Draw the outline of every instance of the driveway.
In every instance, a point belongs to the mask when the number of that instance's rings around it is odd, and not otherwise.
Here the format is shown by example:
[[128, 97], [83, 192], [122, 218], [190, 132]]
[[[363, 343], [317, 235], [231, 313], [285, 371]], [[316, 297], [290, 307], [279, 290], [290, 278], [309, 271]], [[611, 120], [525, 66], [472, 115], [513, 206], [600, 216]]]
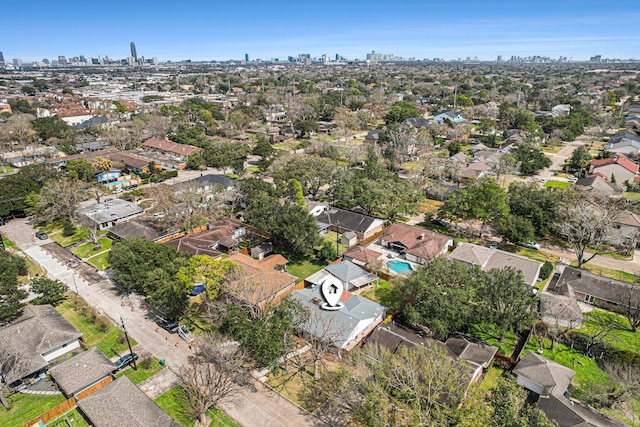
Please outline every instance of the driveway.
[[[123, 322], [129, 334], [142, 347], [159, 359], [165, 359], [168, 368], [175, 372], [185, 363], [191, 351], [186, 343], [175, 334], [170, 334], [162, 329], [158, 329], [154, 322], [155, 314], [144, 302], [142, 298], [134, 294], [126, 295], [116, 284], [106, 277], [98, 281], [88, 281], [79, 275], [78, 271], [67, 267], [66, 263], [71, 256], [69, 251], [57, 249], [56, 256], [63, 257], [61, 261], [47, 252], [43, 246], [52, 243], [49, 239], [41, 241], [34, 237], [35, 230], [22, 219], [15, 219], [0, 227], [0, 232], [8, 238], [46, 270], [48, 277], [64, 282], [72, 292], [77, 292], [90, 305], [117, 324]], [[234, 400], [220, 405], [224, 411], [243, 426], [322, 426], [326, 424], [307, 413], [287, 399], [272, 391], [256, 380], [254, 385], [256, 391], [243, 389]], [[170, 374], [166, 372], [167, 378], [157, 383], [147, 385], [154, 395], [159, 395], [174, 384]]]

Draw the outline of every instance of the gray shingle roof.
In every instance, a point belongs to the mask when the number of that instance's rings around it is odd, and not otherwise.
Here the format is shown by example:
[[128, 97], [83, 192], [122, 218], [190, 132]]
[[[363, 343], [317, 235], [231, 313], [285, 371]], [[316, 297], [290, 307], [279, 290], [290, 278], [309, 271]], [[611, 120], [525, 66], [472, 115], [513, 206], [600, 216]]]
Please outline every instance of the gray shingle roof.
[[100, 380], [111, 373], [116, 369], [113, 363], [96, 347], [95, 347], [49, 369], [49, 372], [59, 386], [66, 395], [70, 396]]
[[49, 304], [36, 306], [27, 306], [21, 316], [9, 325], [0, 328], [0, 350], [5, 350], [19, 357], [25, 365], [22, 374], [16, 378], [6, 378], [10, 384], [23, 377], [45, 368], [48, 364], [43, 355], [78, 339], [83, 335], [78, 331]]
[[78, 401], [78, 405], [81, 410], [90, 420], [95, 427], [120, 427], [124, 426], [131, 427], [178, 427], [182, 425], [174, 421], [127, 377], [123, 376], [82, 400]]
[[550, 394], [558, 395], [562, 395], [569, 385], [572, 379], [575, 375], [575, 371], [531, 351], [529, 351], [520, 361], [513, 370], [514, 375], [523, 377], [540, 386], [550, 389]]
[[113, 221], [117, 221], [143, 213], [143, 209], [131, 202], [120, 199], [113, 199], [105, 202], [94, 204], [78, 210], [78, 214], [86, 216], [90, 218], [98, 224], [104, 224]]
[[559, 278], [556, 286], [560, 286], [562, 295], [569, 295], [570, 291], [568, 288], [569, 285], [573, 291], [593, 296], [601, 300], [616, 304], [620, 304], [623, 300], [624, 295], [629, 291], [629, 287], [634, 285], [629, 283], [615, 280], [590, 273], [586, 271], [567, 266]]

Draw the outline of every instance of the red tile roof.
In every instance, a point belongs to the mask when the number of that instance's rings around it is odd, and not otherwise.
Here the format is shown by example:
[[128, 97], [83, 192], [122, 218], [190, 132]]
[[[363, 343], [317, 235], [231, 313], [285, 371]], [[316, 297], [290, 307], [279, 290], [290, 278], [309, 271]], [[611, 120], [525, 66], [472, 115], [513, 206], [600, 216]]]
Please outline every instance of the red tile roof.
[[594, 159], [591, 163], [594, 168], [600, 167], [613, 164], [617, 164], [630, 171], [637, 175], [639, 168], [638, 164], [635, 163], [622, 155], [618, 155], [613, 157], [604, 159]]
[[201, 148], [185, 144], [181, 144], [168, 140], [163, 140], [155, 138], [152, 138], [143, 143], [143, 147], [155, 149], [167, 152], [171, 152], [183, 156], [187, 156], [191, 155], [194, 151], [201, 151]]

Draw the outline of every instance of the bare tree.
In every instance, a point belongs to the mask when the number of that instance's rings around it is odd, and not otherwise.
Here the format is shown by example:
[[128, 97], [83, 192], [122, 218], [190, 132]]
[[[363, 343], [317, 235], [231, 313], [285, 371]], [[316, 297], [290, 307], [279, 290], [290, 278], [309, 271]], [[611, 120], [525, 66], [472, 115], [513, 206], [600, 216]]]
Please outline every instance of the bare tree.
[[221, 402], [233, 399], [242, 386], [250, 384], [250, 376], [244, 367], [245, 357], [241, 352], [238, 343], [224, 342], [218, 337], [211, 335], [206, 335], [196, 340], [195, 345], [195, 354], [189, 358], [186, 364], [181, 367], [178, 373], [178, 377], [184, 390], [186, 403], [192, 415], [204, 425], [208, 425], [207, 418], [207, 411]]
[[640, 286], [637, 284], [629, 284], [626, 291], [624, 292], [620, 306], [621, 308], [621, 313], [627, 318], [634, 333], [637, 333], [640, 322]]
[[97, 237], [98, 225], [94, 219], [88, 216], [83, 214], [76, 215], [77, 221], [89, 232], [93, 245], [97, 245], [98, 241]]
[[[587, 196], [567, 193], [567, 196], [560, 208], [560, 221], [557, 225], [558, 232], [567, 239], [568, 243], [572, 246], [577, 257], [578, 269], [591, 260], [598, 254], [621, 252], [622, 241], [616, 241], [617, 233], [612, 233], [614, 222], [620, 213], [620, 208], [610, 200], [599, 200], [589, 199]], [[587, 248], [594, 252], [586, 259], [586, 252]]]
[[50, 221], [61, 218], [68, 219], [72, 218], [83, 195], [86, 188], [85, 184], [80, 181], [74, 181], [66, 179], [62, 179], [47, 182], [41, 189], [35, 207], [35, 211], [38, 218], [44, 221]]
[[9, 404], [4, 395], [13, 391], [11, 384], [18, 380], [28, 373], [26, 369], [26, 361], [10, 351], [3, 341], [0, 340], [1, 345], [0, 350], [0, 401], [6, 410], [10, 409]]

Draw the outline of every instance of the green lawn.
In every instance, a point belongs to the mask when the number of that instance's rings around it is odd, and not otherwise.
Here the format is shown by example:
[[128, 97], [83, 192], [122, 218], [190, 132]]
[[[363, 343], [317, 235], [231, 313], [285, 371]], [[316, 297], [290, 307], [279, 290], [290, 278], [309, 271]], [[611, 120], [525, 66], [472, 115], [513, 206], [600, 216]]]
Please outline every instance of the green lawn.
[[99, 270], [104, 270], [110, 267], [110, 265], [107, 260], [107, 258], [109, 254], [109, 252], [104, 252], [104, 253], [94, 256], [88, 259], [87, 262], [92, 265]]
[[137, 370], [134, 370], [132, 365], [117, 374], [116, 377], [126, 376], [135, 384], [139, 384], [157, 373], [164, 368], [159, 364], [159, 360], [156, 358], [151, 358], [151, 362], [149, 364], [149, 369], [144, 369], [144, 363], [141, 363], [141, 361], [137, 361]]
[[389, 308], [388, 314], [391, 314], [402, 307], [403, 302], [400, 295], [395, 291], [393, 282], [383, 280], [379, 280], [379, 286], [373, 288], [363, 294], [363, 296]]
[[544, 185], [544, 188], [559, 189], [565, 189], [571, 186], [573, 184], [570, 182], [552, 180], [548, 180]]
[[516, 335], [511, 332], [507, 332], [503, 341], [499, 341], [500, 335], [493, 324], [479, 324], [471, 326], [470, 335], [482, 340], [491, 345], [495, 345], [499, 348], [498, 353], [508, 356], [511, 356], [517, 341]]
[[[179, 385], [170, 389], [154, 400], [159, 406], [176, 421], [182, 424], [186, 427], [192, 427], [194, 424], [194, 420], [183, 405], [184, 391]], [[208, 411], [209, 418], [212, 420], [210, 426], [223, 427], [223, 426], [240, 427], [240, 425], [222, 411], [217, 408], [213, 408]]]
[[[634, 281], [634, 275], [620, 270], [615, 270], [591, 264], [591, 263], [584, 264], [581, 268], [592, 273], [617, 280], [623, 281], [631, 283]], [[577, 267], [577, 261], [573, 260], [570, 265], [573, 267]]]
[[77, 408], [69, 411], [57, 418], [53, 420], [46, 424], [46, 427], [86, 427], [90, 426], [87, 420], [82, 416]]
[[631, 352], [640, 353], [640, 334], [632, 332], [631, 327], [627, 318], [621, 315], [600, 309], [595, 308], [590, 312], [584, 314], [585, 319], [584, 326], [585, 331], [598, 331], [599, 325], [610, 324], [614, 325], [614, 330], [610, 345], [621, 350], [626, 350]]
[[11, 241], [3, 235], [2, 236], [2, 240], [5, 247], [6, 248], [12, 248], [17, 249], [17, 246]]
[[[330, 231], [323, 235], [323, 241], [327, 241], [331, 243], [335, 249], [336, 239], [339, 242], [339, 241], [341, 234], [334, 232]], [[349, 249], [349, 247], [342, 244], [338, 242], [338, 253], [341, 253]]]
[[66, 247], [91, 238], [89, 232], [85, 227], [80, 227], [76, 229], [75, 235], [69, 236], [63, 236], [61, 228], [53, 231], [54, 232], [47, 232], [50, 238], [60, 244], [61, 246]]
[[106, 237], [98, 238], [98, 245], [93, 246], [93, 242], [88, 242], [73, 249], [73, 253], [82, 259], [85, 259], [104, 251], [111, 249], [112, 245], [112, 240]]
[[[104, 316], [100, 316], [100, 321], [91, 319], [90, 313], [90, 309], [84, 300], [80, 298], [78, 304], [78, 312], [74, 308], [76, 296], [72, 294], [61, 304], [55, 308], [63, 315], [66, 319], [83, 334], [83, 339], [86, 346], [90, 348], [96, 346], [108, 357], [119, 355], [127, 349], [126, 342], [121, 342], [122, 331], [114, 325]], [[130, 338], [131, 345], [133, 346], [137, 343]], [[106, 327], [101, 326], [100, 322]]]
[[54, 395], [41, 395], [15, 394], [7, 397], [11, 408], [8, 412], [0, 405], [0, 427], [14, 427], [19, 426], [30, 421], [36, 417], [66, 400], [62, 394]]
[[301, 280], [320, 270], [327, 265], [323, 262], [321, 262], [313, 257], [306, 257], [302, 258], [298, 256], [282, 253], [289, 261], [287, 265], [287, 271]]
[[625, 192], [621, 195], [626, 199], [632, 201], [640, 201], [640, 193], [636, 192]]

